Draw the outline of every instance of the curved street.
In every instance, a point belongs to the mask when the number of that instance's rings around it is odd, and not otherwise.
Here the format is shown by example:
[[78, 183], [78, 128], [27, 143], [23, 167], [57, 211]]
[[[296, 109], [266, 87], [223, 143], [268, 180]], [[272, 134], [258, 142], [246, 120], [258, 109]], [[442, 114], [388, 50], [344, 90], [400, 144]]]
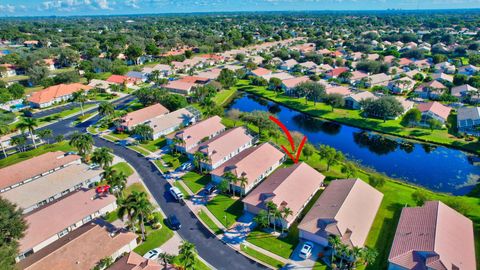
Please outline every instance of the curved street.
[[[94, 136], [95, 146], [100, 147], [107, 147], [113, 150], [114, 154], [124, 159], [134, 167], [164, 213], [168, 215], [175, 214], [182, 223], [182, 227], [178, 232], [180, 236], [184, 239], [194, 243], [200, 256], [217, 269], [242, 270], [249, 269], [268, 269], [268, 268], [242, 255], [222, 242], [217, 238], [207, 229], [203, 225], [190, 210], [187, 206], [182, 206], [173, 199], [168, 190], [170, 186], [153, 164], [149, 162], [146, 158], [131, 150]], [[55, 135], [63, 134], [66, 138], [76, 131], [81, 132], [86, 132], [86, 128], [99, 120], [100, 116], [97, 115], [89, 120], [76, 126], [72, 126], [72, 119], [68, 118], [39, 129], [51, 129]], [[130, 95], [114, 102], [117, 107], [123, 106], [133, 99]], [[92, 109], [86, 112], [93, 111], [97, 109]]]

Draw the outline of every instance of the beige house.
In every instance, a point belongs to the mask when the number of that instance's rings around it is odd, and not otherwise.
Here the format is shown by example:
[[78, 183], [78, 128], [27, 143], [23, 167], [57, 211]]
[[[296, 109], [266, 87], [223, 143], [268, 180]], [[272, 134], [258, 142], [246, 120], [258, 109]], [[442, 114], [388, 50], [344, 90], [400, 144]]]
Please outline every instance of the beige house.
[[324, 246], [328, 245], [328, 240], [331, 235], [335, 235], [339, 237], [344, 244], [351, 246], [362, 247], [366, 241], [367, 237], [383, 198], [383, 194], [360, 179], [343, 179], [332, 181], [321, 195], [320, 197], [298, 226], [300, 238], [317, 243]]
[[121, 118], [121, 128], [125, 130], [130, 130], [136, 126], [142, 124], [146, 123], [156, 117], [158, 117], [169, 113], [169, 110], [162, 105], [158, 103], [132, 112], [127, 114]]
[[[197, 147], [200, 142], [210, 139], [218, 135], [223, 132], [226, 128], [221, 122], [222, 119], [218, 116], [214, 116], [209, 118], [190, 126], [183, 129], [171, 136], [168, 136], [169, 143], [173, 143], [176, 144], [176, 148], [180, 151], [185, 153], [190, 151], [192, 148]], [[179, 144], [173, 140], [180, 140]]]

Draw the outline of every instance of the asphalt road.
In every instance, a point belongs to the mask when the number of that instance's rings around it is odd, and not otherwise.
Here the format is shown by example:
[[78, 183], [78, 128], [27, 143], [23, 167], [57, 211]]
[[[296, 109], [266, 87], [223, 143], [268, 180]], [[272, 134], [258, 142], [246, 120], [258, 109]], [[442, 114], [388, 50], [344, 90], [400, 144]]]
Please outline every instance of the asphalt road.
[[[182, 224], [182, 228], [178, 232], [182, 238], [195, 244], [200, 256], [217, 269], [242, 270], [267, 269], [266, 267], [253, 261], [242, 255], [225, 244], [218, 239], [207, 229], [203, 225], [190, 210], [187, 206], [182, 206], [176, 202], [169, 192], [170, 185], [161, 175], [153, 164], [149, 162], [146, 158], [131, 150], [94, 136], [95, 146], [102, 147], [107, 147], [113, 150], [115, 154], [123, 158], [135, 168], [143, 180], [143, 181], [165, 214], [169, 215], [175, 214]], [[63, 134], [66, 138], [76, 131], [81, 132], [86, 132], [86, 128], [100, 119], [100, 116], [95, 116], [90, 120], [75, 127], [71, 126], [73, 119], [65, 119], [43, 128], [51, 129], [55, 135]], [[115, 102], [116, 108], [124, 106], [134, 98], [126, 97]]]
[[[32, 117], [38, 119], [36, 118], [41, 118], [65, 111], [65, 110], [69, 110], [80, 106], [79, 104], [75, 102], [72, 102], [65, 105], [56, 107], [54, 108], [43, 110], [39, 111], [41, 112], [34, 113]], [[100, 102], [96, 101], [87, 101], [89, 102], [85, 102], [84, 106], [92, 104], [96, 104]]]

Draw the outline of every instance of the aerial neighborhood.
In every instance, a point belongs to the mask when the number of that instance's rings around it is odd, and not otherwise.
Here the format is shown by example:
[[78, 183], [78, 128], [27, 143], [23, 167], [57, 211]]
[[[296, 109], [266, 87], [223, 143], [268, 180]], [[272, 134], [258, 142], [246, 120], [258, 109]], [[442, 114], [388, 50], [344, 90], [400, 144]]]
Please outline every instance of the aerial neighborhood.
[[[392, 1], [382, 1], [393, 10], [373, 12], [306, 12], [212, 13], [157, 15], [112, 15], [123, 3], [94, 7], [91, 16], [76, 12], [80, 5], [66, 1], [64, 10], [52, 4], [38, 5], [39, 17], [0, 17], [0, 232], [0, 269], [148, 270], [173, 269], [303, 269], [480, 270], [480, 13], [475, 9], [398, 11]], [[50, 17], [46, 8], [79, 16]], [[158, 1], [127, 1], [134, 10], [142, 4]], [[317, 5], [317, 1], [298, 1], [300, 5]], [[0, 4], [0, 12], [9, 9]]]

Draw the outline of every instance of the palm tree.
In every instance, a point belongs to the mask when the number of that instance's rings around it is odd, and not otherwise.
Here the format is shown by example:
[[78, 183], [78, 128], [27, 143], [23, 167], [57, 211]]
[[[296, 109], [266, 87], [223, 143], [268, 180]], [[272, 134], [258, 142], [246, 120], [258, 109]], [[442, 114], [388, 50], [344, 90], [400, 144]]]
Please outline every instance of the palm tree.
[[194, 244], [187, 241], [183, 241], [179, 248], [179, 255], [178, 257], [181, 264], [185, 270], [187, 270], [194, 269], [197, 253], [196, 249]]
[[48, 139], [52, 137], [53, 137], [53, 131], [50, 129], [45, 129], [38, 131], [38, 136], [44, 141], [48, 144], [49, 144], [49, 140]]
[[153, 128], [146, 124], [141, 124], [136, 126], [135, 126], [132, 131], [132, 133], [138, 136], [139, 136], [141, 141], [147, 141], [153, 137]]
[[83, 104], [87, 101], [87, 97], [84, 90], [76, 92], [73, 93], [73, 95], [72, 100], [79, 103], [80, 105], [82, 116], [84, 115]]
[[163, 269], [165, 270], [169, 267], [167, 266], [172, 263], [175, 257], [174, 255], [169, 254], [165, 252], [163, 252], [159, 254], [159, 258], [163, 263]]
[[122, 195], [122, 193], [126, 186], [127, 182], [127, 176], [124, 172], [120, 172], [112, 171], [114, 172], [112, 176], [107, 180], [108, 184], [112, 187], [117, 198], [121, 197]]
[[194, 153], [193, 158], [193, 162], [194, 166], [198, 168], [200, 171], [200, 173], [203, 173], [202, 169], [202, 165], [201, 164], [204, 158], [204, 154], [202, 152], [198, 151]]
[[170, 144], [173, 148], [171, 149], [175, 152], [177, 152], [176, 144], [177, 145], [182, 145], [183, 147], [184, 143], [184, 140], [180, 138], [176, 137], [174, 137], [172, 141], [172, 144]]
[[368, 247], [364, 247], [362, 251], [362, 257], [364, 261], [365, 266], [366, 265], [374, 263], [378, 255], [378, 253], [377, 251], [373, 249]]
[[229, 189], [232, 193], [232, 196], [236, 195], [235, 194], [235, 190], [232, 183], [238, 182], [238, 179], [236, 175], [230, 171], [228, 171], [224, 173], [222, 177], [226, 180], [228, 181], [229, 185]]
[[5, 124], [1, 124], [0, 127], [0, 146], [2, 150], [3, 154], [6, 159], [7, 155], [5, 147], [3, 143], [2, 137], [7, 134], [10, 130], [10, 128]]
[[99, 114], [105, 117], [109, 117], [113, 115], [115, 111], [115, 109], [113, 105], [111, 103], [107, 102], [104, 102], [100, 103], [98, 108]]
[[269, 226], [268, 214], [267, 211], [263, 210], [260, 210], [258, 214], [254, 219], [254, 220], [261, 228], [265, 228]]
[[[284, 207], [281, 212], [282, 218], [286, 221], [289, 216], [293, 214], [293, 211], [288, 207]], [[284, 230], [284, 228], [283, 223], [282, 225], [282, 234]]]
[[340, 238], [336, 235], [331, 235], [328, 240], [329, 244], [331, 245], [333, 250], [332, 253], [331, 258], [331, 262], [329, 263], [333, 264], [334, 262], [334, 256], [337, 251], [337, 249], [342, 243]]
[[103, 169], [105, 169], [111, 165], [113, 161], [114, 157], [110, 148], [102, 147], [95, 149], [92, 155], [92, 162], [99, 164]]
[[64, 135], [60, 134], [56, 136], [55, 135], [54, 141], [55, 139], [55, 142], [59, 143], [63, 141], [64, 139]]
[[38, 125], [36, 120], [33, 118], [27, 118], [25, 116], [19, 124], [17, 124], [17, 128], [18, 128], [23, 131], [28, 130], [31, 139], [33, 143], [35, 148], [37, 148], [37, 147], [34, 134], [35, 130], [35, 129]]
[[92, 151], [94, 141], [91, 135], [87, 133], [83, 133], [75, 132], [72, 136], [70, 140], [69, 144], [77, 149], [79, 153], [84, 159], [85, 160], [87, 155]]
[[[123, 199], [119, 199], [118, 217], [123, 220], [123, 219], [126, 214], [131, 224], [135, 224], [135, 220], [139, 223], [141, 230], [142, 240], [145, 240], [145, 229], [144, 222], [146, 217], [153, 211], [153, 207], [150, 202], [146, 193], [142, 192], [133, 191], [127, 198]], [[135, 228], [133, 225], [133, 231]]]
[[16, 145], [18, 149], [22, 152], [25, 151], [25, 145], [27, 140], [25, 136], [26, 135], [18, 135], [20, 136], [16, 136], [11, 139], [12, 144]]
[[277, 206], [274, 202], [270, 201], [269, 200], [266, 204], [268, 215], [268, 219], [270, 223], [271, 221], [271, 216], [274, 211], [277, 210]]
[[102, 176], [102, 180], [106, 180], [108, 182], [116, 173], [116, 169], [115, 171], [112, 167], [108, 167], [106, 168], [105, 168], [101, 175]]
[[247, 180], [246, 175], [244, 171], [243, 173], [242, 173], [240, 178], [238, 178], [238, 181], [240, 185], [241, 189], [240, 193], [240, 197], [242, 197], [242, 192], [244, 196], [245, 194], [245, 189], [248, 183], [248, 178]]

